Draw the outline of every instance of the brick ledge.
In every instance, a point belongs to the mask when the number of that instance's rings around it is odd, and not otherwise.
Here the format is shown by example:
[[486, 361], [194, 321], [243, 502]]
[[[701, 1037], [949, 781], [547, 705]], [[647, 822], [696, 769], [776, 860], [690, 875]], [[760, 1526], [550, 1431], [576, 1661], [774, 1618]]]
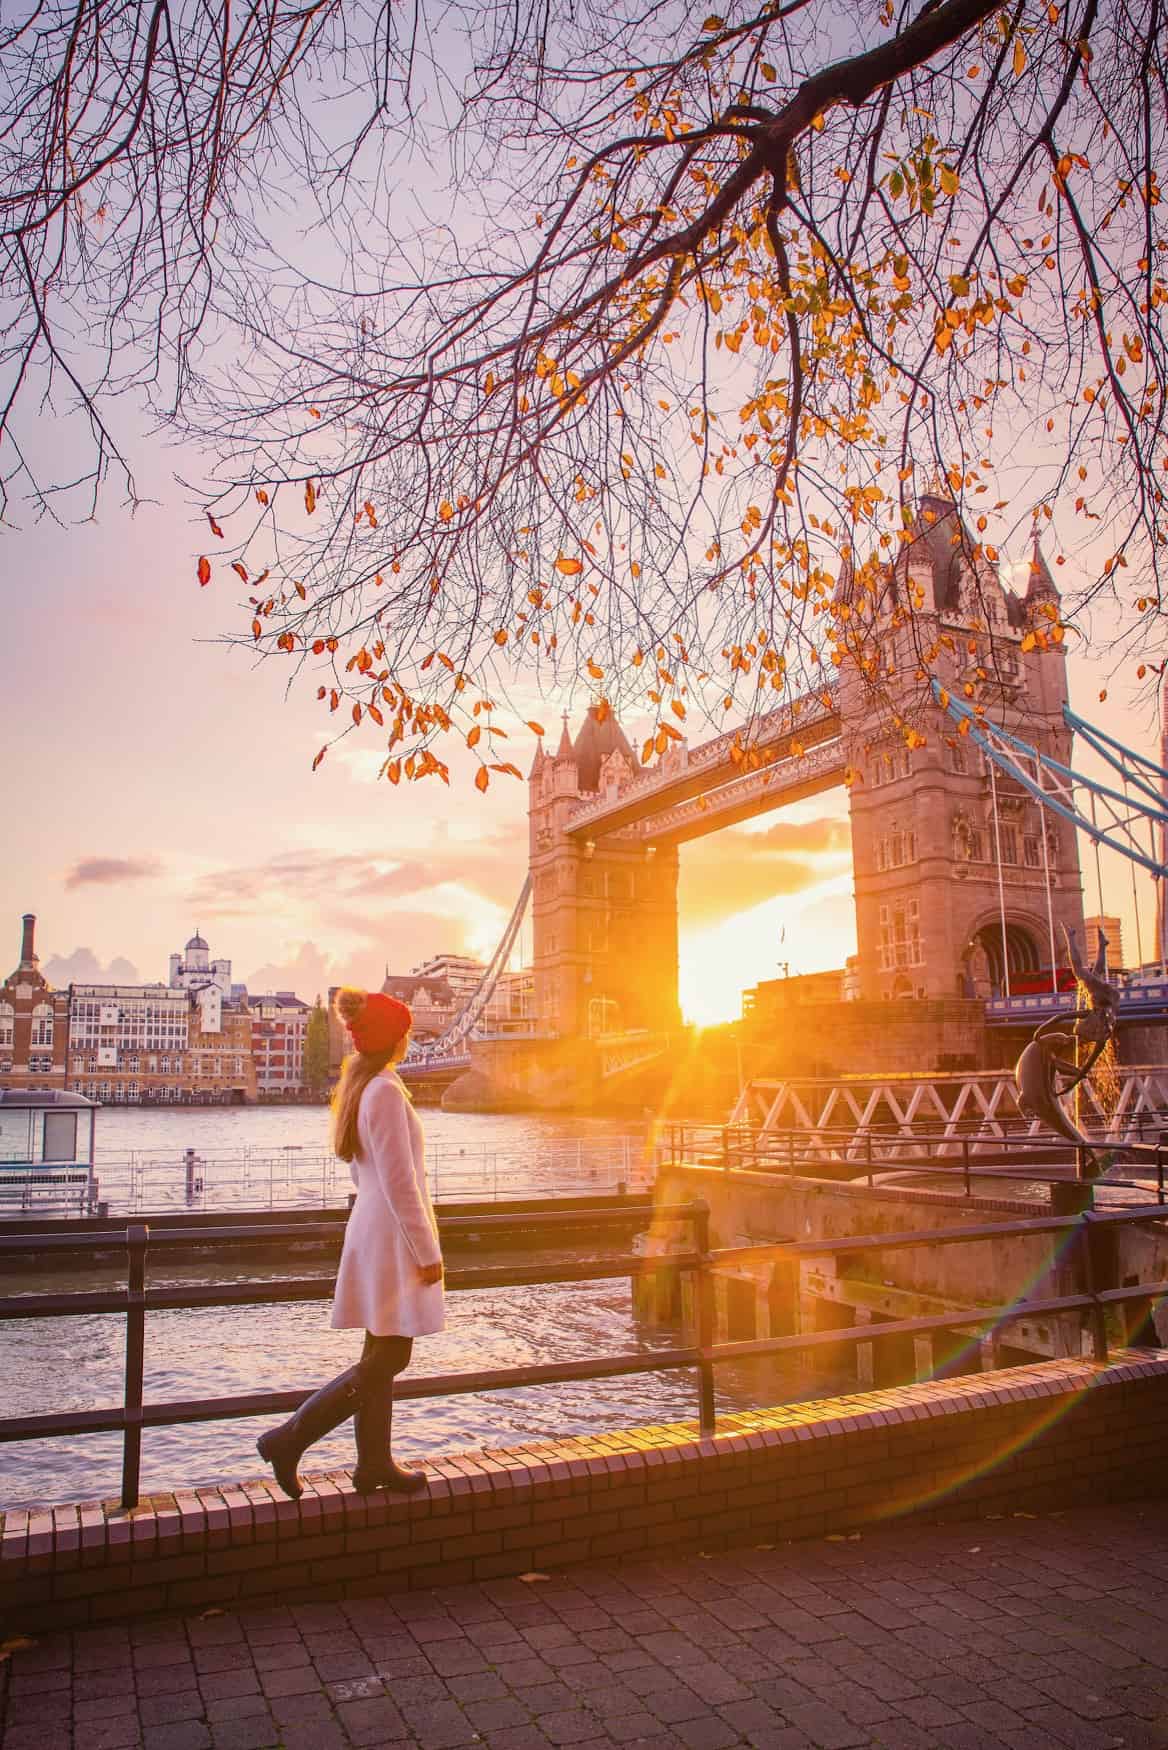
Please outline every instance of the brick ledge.
[[426, 1460], [428, 1488], [415, 1497], [357, 1496], [348, 1471], [306, 1475], [303, 1499], [292, 1503], [266, 1478], [153, 1496], [130, 1513], [109, 1501], [5, 1513], [0, 1528], [0, 1618], [28, 1627], [179, 1608], [244, 1596], [252, 1600], [480, 1578], [661, 1545], [722, 1547], [765, 1530], [787, 1539], [936, 1507], [973, 1515], [1033, 1498], [1042, 1502], [1157, 1492], [1149, 1467], [1168, 1437], [1168, 1351], [1117, 1351], [1107, 1364], [1067, 1360], [726, 1415], [710, 1438], [689, 1421]]

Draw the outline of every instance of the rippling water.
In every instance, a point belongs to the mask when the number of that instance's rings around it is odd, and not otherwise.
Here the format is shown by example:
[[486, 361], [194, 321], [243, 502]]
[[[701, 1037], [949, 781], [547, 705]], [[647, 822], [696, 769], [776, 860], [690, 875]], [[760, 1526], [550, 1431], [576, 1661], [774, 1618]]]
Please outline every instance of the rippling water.
[[[158, 1312], [146, 1320], [146, 1401], [293, 1389], [320, 1382], [356, 1359], [359, 1335], [329, 1329], [327, 1303]], [[412, 1371], [415, 1375], [475, 1370], [665, 1348], [679, 1340], [677, 1331], [644, 1328], [633, 1317], [629, 1281], [470, 1291], [447, 1296], [448, 1330], [417, 1341]], [[594, 1432], [696, 1416], [696, 1379], [688, 1370], [401, 1403], [395, 1413], [395, 1447], [402, 1459], [582, 1432]], [[3, 1330], [0, 1375], [5, 1415], [102, 1407], [121, 1402], [124, 1321], [102, 1315], [11, 1323]], [[98, 1170], [134, 1152], [176, 1156], [185, 1146], [213, 1154], [249, 1150], [258, 1155], [291, 1146], [315, 1155], [325, 1149], [327, 1114], [318, 1107], [178, 1110], [106, 1109], [98, 1114]], [[462, 1163], [462, 1175], [493, 1176], [500, 1189], [522, 1192], [540, 1185], [539, 1161], [577, 1140], [587, 1143], [629, 1132], [628, 1123], [519, 1116], [455, 1115], [422, 1109], [431, 1155]], [[121, 1436], [105, 1434], [0, 1446], [0, 1506], [115, 1496], [120, 1486]], [[143, 1446], [143, 1493], [255, 1475], [261, 1471], [253, 1443], [266, 1422], [254, 1420], [146, 1430]], [[758, 1362], [719, 1370], [719, 1404], [724, 1408], [820, 1393], [839, 1382]], [[314, 1449], [308, 1467], [327, 1469], [352, 1462], [351, 1432], [345, 1427]], [[43, 1293], [99, 1285], [96, 1272], [78, 1275], [56, 1267], [37, 1274], [35, 1288]], [[205, 1266], [151, 1272], [150, 1282], [207, 1280]], [[0, 1285], [0, 1292], [26, 1292], [35, 1286], [26, 1274]], [[125, 1278], [112, 1271], [100, 1281], [119, 1285]]]
[[[299, 1304], [152, 1313], [147, 1320], [145, 1394], [147, 1401], [292, 1389], [324, 1380], [356, 1359], [360, 1334], [329, 1329], [327, 1304]], [[669, 1347], [679, 1339], [676, 1331], [646, 1328], [633, 1318], [629, 1281], [623, 1278], [599, 1283], [539, 1286], [451, 1294], [447, 1300], [448, 1329], [415, 1342], [413, 1374], [445, 1373], [571, 1359]], [[395, 1449], [403, 1459], [486, 1446], [497, 1447], [568, 1433], [610, 1430], [696, 1416], [696, 1377], [687, 1370], [401, 1403], [395, 1410]], [[11, 1323], [4, 1335], [4, 1413], [14, 1415], [111, 1405], [122, 1399], [123, 1320], [108, 1315]], [[0, 1446], [0, 1505], [114, 1496], [119, 1489], [121, 1436], [105, 1434]], [[267, 1422], [252, 1420], [146, 1430], [143, 1446], [143, 1493], [260, 1473], [253, 1440]], [[836, 1383], [755, 1364], [719, 1369], [719, 1403], [724, 1408], [814, 1394]], [[308, 1468], [328, 1469], [352, 1463], [351, 1432], [344, 1428], [314, 1449]], [[36, 1283], [42, 1291], [81, 1284], [54, 1274]], [[182, 1279], [173, 1269], [153, 1281]], [[206, 1278], [193, 1268], [185, 1280]]]

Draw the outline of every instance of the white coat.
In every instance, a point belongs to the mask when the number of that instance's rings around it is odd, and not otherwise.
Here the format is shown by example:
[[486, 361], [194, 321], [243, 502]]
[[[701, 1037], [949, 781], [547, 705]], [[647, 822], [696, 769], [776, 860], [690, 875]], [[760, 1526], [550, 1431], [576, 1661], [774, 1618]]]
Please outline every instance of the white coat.
[[404, 1087], [395, 1074], [378, 1074], [363, 1091], [358, 1112], [359, 1154], [350, 1165], [357, 1196], [348, 1220], [336, 1284], [331, 1323], [334, 1328], [362, 1328], [376, 1335], [420, 1336], [444, 1329], [444, 1301], [442, 1283], [422, 1284], [417, 1268], [442, 1260], [436, 1221], [426, 1185], [423, 1129]]

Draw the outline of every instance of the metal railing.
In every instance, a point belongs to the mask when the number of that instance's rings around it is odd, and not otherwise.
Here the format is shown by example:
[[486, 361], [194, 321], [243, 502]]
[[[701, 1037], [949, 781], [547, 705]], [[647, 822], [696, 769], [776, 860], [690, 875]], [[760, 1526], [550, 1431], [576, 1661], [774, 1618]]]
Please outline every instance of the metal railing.
[[[271, 1150], [232, 1149], [139, 1150], [98, 1162], [92, 1173], [86, 1166], [0, 1178], [0, 1215], [7, 1208], [48, 1216], [105, 1213], [125, 1217], [186, 1209], [213, 1211], [343, 1207], [352, 1188], [349, 1164], [322, 1150], [291, 1144]], [[642, 1135], [621, 1135], [540, 1141], [530, 1147], [462, 1148], [433, 1142], [427, 1152], [427, 1182], [433, 1200], [500, 1200], [531, 1191], [550, 1196], [602, 1189], [614, 1193], [619, 1183], [639, 1189], [653, 1176]]]
[[[1018, 1119], [1005, 1135], [975, 1120], [953, 1124], [942, 1139], [941, 1128], [908, 1131], [894, 1123], [856, 1127], [781, 1130], [741, 1124], [673, 1123], [664, 1128], [654, 1143], [657, 1166], [687, 1164], [792, 1176], [823, 1177], [828, 1168], [846, 1169], [852, 1182], [863, 1180], [872, 1188], [878, 1176], [898, 1174], [960, 1180], [966, 1196], [972, 1195], [974, 1178], [1059, 1183], [1081, 1176], [1074, 1145], [1052, 1134], [1033, 1134], [1026, 1119]], [[1154, 1180], [1158, 1202], [1165, 1202], [1165, 1162], [1168, 1157], [1168, 1113], [1152, 1112], [1131, 1115], [1132, 1141], [1099, 1141], [1100, 1150], [1130, 1156], [1144, 1177], [1117, 1177], [1112, 1170], [1094, 1184], [1121, 1189], [1147, 1189]]]
[[[1095, 1235], [1109, 1226], [1165, 1219], [1168, 1210], [1157, 1204], [1107, 1213], [1090, 1211], [985, 1225], [825, 1240], [783, 1241], [711, 1250], [708, 1205], [698, 1201], [651, 1206], [654, 1219], [691, 1223], [690, 1250], [650, 1256], [628, 1253], [569, 1263], [532, 1263], [457, 1269], [446, 1276], [449, 1291], [685, 1274], [692, 1278], [694, 1342], [673, 1348], [424, 1377], [400, 1382], [396, 1393], [407, 1400], [691, 1368], [697, 1373], [699, 1426], [703, 1436], [715, 1433], [715, 1367], [742, 1358], [804, 1353], [840, 1344], [852, 1346], [891, 1337], [960, 1332], [994, 1344], [1005, 1326], [1032, 1318], [1080, 1312], [1088, 1315], [1095, 1361], [1108, 1360], [1107, 1307], [1132, 1302], [1151, 1303], [1168, 1293], [1168, 1279], [1119, 1289], [1099, 1287]], [[1070, 1265], [1080, 1273], [1084, 1291], [941, 1315], [715, 1344], [715, 1271], [767, 1258], [850, 1257], [923, 1247], [994, 1242], [1016, 1235], [1064, 1235], [1066, 1243], [1047, 1266]], [[143, 1429], [294, 1411], [311, 1395], [303, 1390], [145, 1403], [144, 1398], [146, 1315], [152, 1311], [326, 1300], [334, 1293], [333, 1275], [226, 1284], [148, 1287], [147, 1262], [176, 1245], [220, 1239], [221, 1229], [186, 1227], [153, 1233], [144, 1225], [130, 1225], [117, 1237], [128, 1255], [125, 1290], [0, 1297], [0, 1320], [121, 1313], [125, 1320], [124, 1389], [120, 1407], [0, 1419], [0, 1443], [116, 1431], [123, 1436], [121, 1502], [127, 1510], [138, 1503]], [[0, 1234], [0, 1257], [35, 1248], [40, 1253], [110, 1250], [112, 1234], [57, 1233]], [[335, 1222], [230, 1227], [231, 1241], [337, 1236]], [[523, 1222], [551, 1232], [579, 1224], [580, 1210], [529, 1212]], [[483, 1232], [513, 1224], [513, 1216], [453, 1217], [443, 1228]], [[631, 1199], [619, 1206], [591, 1211], [592, 1221], [628, 1222]]]

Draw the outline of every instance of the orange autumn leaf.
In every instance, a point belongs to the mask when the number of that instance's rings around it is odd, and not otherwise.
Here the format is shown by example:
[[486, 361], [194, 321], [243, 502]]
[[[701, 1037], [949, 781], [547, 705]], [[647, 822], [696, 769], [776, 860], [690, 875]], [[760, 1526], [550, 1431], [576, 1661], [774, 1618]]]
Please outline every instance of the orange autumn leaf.
[[494, 643], [498, 646], [502, 646], [506, 644], [508, 640], [508, 632], [504, 629], [499, 629], [494, 635]]
[[388, 763], [386, 770], [386, 775], [389, 781], [395, 785], [399, 784], [401, 775], [401, 765], [400, 760], [394, 760]]
[[454, 505], [448, 500], [444, 500], [439, 507], [439, 517], [445, 523], [450, 522], [454, 515]]
[[555, 562], [555, 569], [563, 575], [574, 576], [582, 572], [583, 567], [581, 559], [565, 556], [561, 551]]
[[312, 763], [312, 770], [314, 771], [318, 768], [325, 756], [327, 751], [327, 746], [321, 748], [315, 757]]
[[262, 488], [257, 488], [255, 494], [255, 496], [260, 505], [266, 507], [269, 503], [269, 496], [266, 490]]
[[240, 561], [232, 562], [232, 568], [240, 578], [242, 582], [247, 583], [249, 579], [249, 575], [244, 565]]
[[198, 581], [200, 585], [205, 587], [210, 582], [211, 570], [209, 561], [206, 556], [201, 556], [198, 561], [197, 572]]
[[475, 777], [475, 784], [477, 789], [481, 792], [485, 792], [489, 784], [489, 774], [486, 766], [480, 766]]
[[308, 514], [312, 514], [316, 508], [317, 496], [314, 482], [310, 477], [305, 484], [305, 504]]
[[223, 535], [222, 529], [212, 514], [208, 512], [206, 512], [211, 531], [213, 534], [222, 539]]
[[466, 739], [467, 747], [473, 749], [477, 744], [481, 737], [481, 727], [476, 724], [468, 731]]
[[262, 632], [262, 626], [260, 620], [257, 618], [252, 621], [252, 630], [253, 638], [258, 641]]
[[545, 732], [543, 725], [533, 720], [527, 720], [527, 727], [533, 731], [537, 736], [542, 737]]

